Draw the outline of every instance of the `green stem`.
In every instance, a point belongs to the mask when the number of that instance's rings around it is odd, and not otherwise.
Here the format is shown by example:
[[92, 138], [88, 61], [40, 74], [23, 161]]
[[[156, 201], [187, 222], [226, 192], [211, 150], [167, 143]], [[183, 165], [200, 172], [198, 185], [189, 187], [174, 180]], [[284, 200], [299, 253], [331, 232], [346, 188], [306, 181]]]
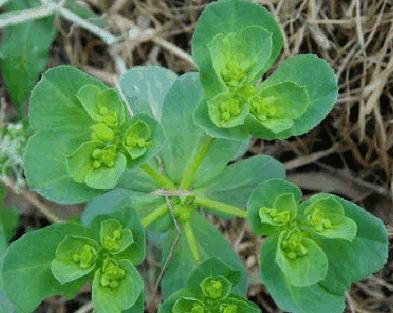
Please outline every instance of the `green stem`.
[[194, 201], [195, 204], [204, 207], [212, 209], [218, 212], [235, 216], [243, 218], [247, 218], [248, 215], [246, 211], [240, 208], [220, 202], [197, 196]]
[[165, 205], [158, 207], [145, 217], [142, 221], [143, 226], [146, 228], [156, 221], [157, 220], [169, 212], [168, 206], [165, 203]]
[[171, 190], [175, 190], [176, 188], [174, 184], [169, 178], [164, 175], [160, 173], [155, 169], [148, 164], [146, 163], [141, 166], [141, 167], [144, 171], [161, 185], [164, 189]]
[[193, 176], [200, 166], [209, 150], [214, 138], [209, 136], [207, 136], [203, 142], [199, 150], [195, 156], [188, 165], [183, 175], [180, 185], [180, 189], [187, 189], [191, 187], [192, 183]]
[[196, 264], [200, 263], [201, 259], [198, 246], [193, 232], [192, 227], [190, 222], [187, 222], [183, 224], [183, 228], [186, 238], [188, 245], [191, 251], [192, 257], [194, 261]]

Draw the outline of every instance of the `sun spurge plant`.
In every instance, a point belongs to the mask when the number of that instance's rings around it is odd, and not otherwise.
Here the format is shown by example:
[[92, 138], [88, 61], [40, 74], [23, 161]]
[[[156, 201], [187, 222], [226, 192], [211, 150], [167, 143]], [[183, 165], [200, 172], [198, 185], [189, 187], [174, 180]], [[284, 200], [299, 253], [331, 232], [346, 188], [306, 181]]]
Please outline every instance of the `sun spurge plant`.
[[247, 218], [254, 233], [266, 237], [261, 249], [260, 262], [262, 281], [282, 310], [298, 313], [339, 313], [344, 311], [345, 291], [353, 281], [365, 278], [382, 267], [387, 257], [387, 234], [382, 222], [354, 204], [330, 194], [317, 194], [303, 202], [301, 190], [285, 179], [284, 167], [267, 154], [244, 158], [252, 136], [266, 140], [287, 138], [305, 133], [317, 125], [333, 107], [337, 94], [337, 80], [328, 63], [313, 55], [298, 55], [285, 60], [269, 77], [265, 75], [280, 54], [283, 40], [281, 31], [273, 16], [261, 6], [242, 0], [221, 0], [207, 6], [196, 26], [192, 42], [192, 53], [199, 72], [179, 75], [160, 67], [134, 67], [119, 78], [119, 88], [111, 88], [73, 67], [61, 66], [47, 71], [32, 92], [29, 119], [34, 134], [28, 141], [24, 158], [25, 174], [30, 187], [48, 199], [63, 204], [89, 203], [80, 218], [28, 233], [7, 248], [2, 265], [2, 287], [19, 312], [32, 312], [44, 298], [54, 295], [74, 296], [87, 281], [92, 282], [92, 303], [96, 312], [143, 312], [143, 283], [134, 266], [142, 262], [145, 254], [144, 231], [150, 243], [163, 252], [151, 254], [155, 261], [161, 260], [162, 267], [156, 274], [164, 300], [159, 313], [225, 313], [260, 312], [259, 308], [244, 298], [247, 288], [247, 276], [240, 258], [206, 216], [212, 214], [222, 218]]

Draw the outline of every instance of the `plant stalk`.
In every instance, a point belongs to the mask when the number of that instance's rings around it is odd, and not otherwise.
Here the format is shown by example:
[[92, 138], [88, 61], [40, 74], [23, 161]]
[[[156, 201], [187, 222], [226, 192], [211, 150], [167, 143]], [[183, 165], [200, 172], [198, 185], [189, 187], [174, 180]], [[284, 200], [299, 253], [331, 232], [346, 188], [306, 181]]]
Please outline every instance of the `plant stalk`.
[[142, 220], [142, 223], [145, 228], [146, 228], [149, 226], [157, 220], [169, 212], [169, 210], [166, 204], [165, 205], [158, 207], [155, 209]]
[[183, 175], [180, 185], [180, 189], [184, 189], [185, 190], [191, 187], [194, 175], [202, 163], [207, 154], [214, 139], [213, 137], [209, 136], [207, 136], [203, 142], [199, 150], [195, 156], [187, 167]]
[[183, 224], [183, 228], [186, 238], [188, 245], [191, 251], [192, 257], [195, 264], [196, 264], [200, 263], [201, 259], [201, 258], [198, 246], [195, 238], [194, 233], [192, 229], [191, 223], [189, 221]]
[[204, 207], [214, 210], [218, 212], [235, 216], [243, 218], [247, 218], [248, 215], [246, 211], [240, 208], [220, 202], [201, 197], [197, 196], [194, 201], [195, 204]]
[[147, 174], [159, 183], [162, 188], [169, 190], [175, 190], [176, 188], [174, 184], [169, 178], [164, 175], [160, 173], [155, 169], [148, 164], [146, 163], [141, 166], [141, 167]]

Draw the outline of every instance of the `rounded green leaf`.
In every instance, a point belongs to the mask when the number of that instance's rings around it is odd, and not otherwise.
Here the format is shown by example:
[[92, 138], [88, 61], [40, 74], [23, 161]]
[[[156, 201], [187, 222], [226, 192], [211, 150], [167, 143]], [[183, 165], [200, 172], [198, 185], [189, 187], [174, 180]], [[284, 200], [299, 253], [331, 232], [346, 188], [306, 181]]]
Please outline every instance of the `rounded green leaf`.
[[[281, 230], [281, 226], [276, 223], [273, 226], [268, 219], [268, 216], [273, 217], [272, 214], [279, 213], [287, 212], [289, 204], [289, 216], [294, 214], [293, 202], [292, 198], [287, 194], [292, 194], [295, 203], [299, 203], [303, 194], [300, 189], [292, 183], [281, 179], [270, 179], [259, 185], [250, 196], [247, 206], [248, 209], [249, 221], [253, 232], [257, 234], [271, 234]], [[285, 208], [282, 209], [280, 203], [280, 208], [275, 207], [275, 201], [277, 201], [277, 198], [286, 193], [285, 197], [289, 197], [290, 202], [285, 204]], [[289, 200], [284, 198], [279, 201], [285, 200]], [[278, 201], [276, 205], [279, 205]]]
[[306, 237], [305, 234], [297, 230], [294, 230], [289, 232], [283, 231], [279, 236], [277, 253], [275, 259], [278, 265], [284, 274], [285, 277], [292, 286], [301, 287], [313, 285], [322, 280], [326, 277], [328, 269], [328, 259], [326, 255], [318, 245], [313, 240]]
[[[202, 144], [206, 139], [206, 135], [204, 131], [193, 122], [193, 113], [201, 98], [202, 92], [197, 73], [188, 73], [179, 77], [168, 92], [163, 105], [162, 120], [162, 125], [167, 138], [167, 143], [163, 149], [161, 154], [166, 174], [176, 183], [180, 183], [186, 168], [190, 166], [196, 154], [199, 150]], [[198, 169], [194, 174], [193, 185], [197, 185], [207, 181], [215, 176], [224, 169], [227, 164], [238, 156], [239, 150], [244, 146], [244, 142], [218, 139], [214, 139], [211, 143], [206, 155]]]
[[[116, 259], [125, 259], [130, 260], [134, 264], [140, 264], [145, 259], [145, 231], [137, 213], [130, 203], [133, 203], [128, 193], [115, 192], [119, 189], [115, 189], [110, 193], [98, 197], [94, 204], [88, 208], [88, 212], [83, 213], [82, 221], [85, 226], [91, 228], [94, 238], [98, 241], [112, 254], [116, 256]], [[118, 238], [118, 234], [109, 231], [110, 239], [109, 246], [104, 242], [106, 235], [103, 230], [102, 224], [111, 228], [116, 224], [114, 231], [121, 229], [121, 238]], [[132, 234], [132, 241], [130, 244], [131, 238]], [[110, 198], [105, 197], [110, 195]]]
[[90, 273], [95, 267], [99, 251], [99, 246], [95, 241], [89, 238], [67, 235], [59, 244], [56, 249], [56, 258], [52, 261], [51, 270], [56, 279], [62, 284], [74, 281]]
[[225, 313], [261, 313], [261, 310], [252, 302], [244, 298], [232, 296], [231, 296], [226, 299], [223, 302], [220, 307], [220, 312]]
[[220, 173], [218, 175], [195, 190], [195, 194], [200, 194], [210, 199], [217, 201], [244, 208], [246, 207], [249, 196], [259, 184], [269, 179], [276, 178], [285, 178], [285, 170], [280, 162], [267, 155], [258, 155], [247, 159], [244, 159], [229, 165]]
[[135, 114], [124, 126], [123, 129], [124, 134], [122, 140], [123, 148], [127, 151], [128, 159], [128, 167], [133, 168], [150, 160], [159, 153], [166, 143], [166, 139], [162, 127], [158, 121], [146, 114]]
[[45, 72], [40, 80], [33, 90], [30, 101], [29, 114], [29, 122], [32, 128], [36, 131], [49, 129], [53, 132], [68, 132], [72, 131], [76, 136], [80, 132], [85, 132], [88, 127], [92, 122], [91, 118], [82, 107], [81, 103], [76, 96], [80, 88], [85, 85], [92, 85], [101, 89], [108, 88], [103, 84], [91, 76], [71, 66], [59, 66]]
[[294, 121], [302, 115], [308, 109], [310, 101], [308, 93], [306, 88], [292, 82], [283, 82], [263, 88], [263, 84], [258, 94], [249, 100], [250, 112], [246, 120], [246, 127], [251, 134], [259, 138], [265, 138], [265, 135], [268, 140], [271, 133], [277, 134], [287, 129], [289, 129], [294, 125]]
[[226, 35], [230, 33], [237, 32], [241, 29], [248, 27], [260, 27], [272, 33], [272, 51], [269, 59], [265, 64], [264, 69], [269, 68], [276, 59], [281, 50], [283, 40], [280, 28], [272, 15], [262, 6], [242, 0], [228, 0], [226, 1], [219, 1], [209, 4], [203, 12], [198, 21], [193, 35], [192, 44], [192, 55], [195, 62], [198, 66], [201, 77], [201, 81], [209, 97], [223, 91], [222, 85], [215, 74], [209, 51], [209, 45], [218, 34]]
[[220, 33], [215, 36], [208, 46], [210, 56], [213, 68], [216, 74], [218, 79], [225, 88], [238, 87], [245, 83], [253, 83], [260, 78], [271, 55], [272, 49], [272, 33], [261, 27], [248, 26], [226, 34]]
[[[261, 278], [264, 285], [272, 296], [275, 302], [282, 311], [297, 313], [343, 313], [345, 306], [345, 295], [342, 293], [331, 293], [320, 284], [303, 287], [296, 287], [291, 284], [278, 265], [275, 260], [277, 254], [278, 236], [271, 236], [264, 241], [259, 258], [260, 270]], [[342, 264], [344, 263], [340, 257], [338, 261]]]
[[173, 306], [172, 311], [172, 313], [195, 313], [193, 312], [200, 313], [204, 313], [205, 311], [205, 307], [203, 303], [199, 300], [194, 298], [188, 297], [182, 297], [177, 300]]
[[133, 242], [133, 237], [131, 229], [123, 228], [121, 223], [116, 219], [109, 219], [101, 222], [100, 237], [101, 246], [112, 254], [116, 254], [122, 252], [130, 246]]
[[337, 79], [334, 72], [328, 63], [324, 60], [319, 58], [315, 55], [309, 54], [304, 54], [291, 57], [284, 61], [270, 77], [262, 83], [261, 87], [264, 89], [270, 88], [275, 85], [285, 82], [291, 82], [306, 89], [309, 97], [309, 105], [307, 109], [304, 113], [294, 120], [294, 124], [289, 128], [278, 133], [267, 130], [263, 132], [263, 138], [268, 140], [273, 139], [284, 139], [293, 136], [298, 136], [307, 132], [319, 124], [327, 115], [332, 109], [335, 103], [338, 94]]
[[156, 120], [160, 121], [161, 118], [163, 102], [170, 88], [178, 76], [170, 70], [157, 66], [137, 66], [128, 70], [120, 77], [119, 81], [122, 92], [126, 97], [134, 113], [145, 113], [153, 116]]
[[65, 132], [58, 134], [50, 130], [46, 130], [34, 135], [29, 138], [25, 151], [24, 158], [24, 166], [26, 178], [30, 188], [31, 189], [38, 192], [48, 199], [63, 204], [75, 204], [89, 201], [99, 194], [100, 192], [89, 187], [84, 184], [76, 182], [69, 174], [66, 168], [66, 156], [76, 150], [82, 141], [89, 138], [83, 134], [75, 135]]
[[29, 313], [33, 312], [42, 300], [51, 296], [58, 295], [65, 295], [69, 297], [74, 297], [86, 281], [85, 277], [71, 283], [61, 285], [56, 279], [52, 273], [51, 266], [52, 261], [56, 256], [56, 249], [59, 243], [68, 235], [80, 236], [84, 237], [89, 236], [84, 228], [80, 225], [62, 224], [55, 224], [38, 230], [29, 232], [19, 239], [11, 244], [5, 253], [2, 264], [2, 288], [14, 305], [17, 312], [24, 313]]
[[96, 272], [93, 282], [92, 291], [92, 301], [95, 312], [100, 313], [120, 313], [125, 310], [129, 309], [135, 304], [143, 290], [144, 283], [139, 273], [129, 260], [122, 260], [116, 261], [112, 259], [105, 259], [102, 268]]
[[315, 201], [308, 201], [308, 205], [304, 210], [304, 218], [306, 223], [313, 234], [327, 238], [334, 239], [342, 239], [350, 241], [356, 236], [357, 228], [355, 221], [345, 215], [344, 207], [337, 201], [333, 198], [328, 196], [328, 197], [319, 199]]
[[195, 109], [194, 114], [194, 121], [196, 125], [200, 127], [209, 135], [213, 137], [218, 138], [237, 141], [248, 140], [250, 136], [247, 130], [243, 125], [226, 128], [220, 127], [213, 123], [211, 116], [209, 113], [209, 109], [206, 98], [202, 98]]
[[324, 194], [317, 194], [304, 203], [303, 207], [307, 207], [310, 203], [329, 197], [337, 201], [345, 209], [345, 215], [356, 223], [357, 227], [356, 235], [352, 241], [339, 239], [333, 240], [328, 238], [324, 239], [323, 237], [319, 240], [319, 244], [328, 257], [329, 261], [329, 270], [326, 278], [322, 285], [328, 290], [335, 293], [343, 293], [355, 281], [361, 280], [380, 270], [387, 261], [388, 251], [388, 240], [387, 231], [382, 221], [355, 204], [334, 195]]

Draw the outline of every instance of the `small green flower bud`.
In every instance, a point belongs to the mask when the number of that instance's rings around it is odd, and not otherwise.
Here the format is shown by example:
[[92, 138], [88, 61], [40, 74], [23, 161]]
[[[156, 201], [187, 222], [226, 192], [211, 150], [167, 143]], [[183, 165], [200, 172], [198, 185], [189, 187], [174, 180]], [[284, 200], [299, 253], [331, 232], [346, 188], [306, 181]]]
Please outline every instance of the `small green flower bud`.
[[275, 97], [271, 96], [269, 97], [263, 98], [259, 96], [255, 96], [255, 97], [251, 99], [249, 103], [251, 112], [258, 120], [262, 121], [262, 122], [275, 116], [277, 112], [277, 110], [274, 105], [275, 101]]
[[316, 232], [322, 232], [327, 229], [332, 229], [333, 225], [330, 219], [325, 216], [320, 210], [317, 209], [308, 216], [308, 221], [309, 225], [313, 227]]
[[191, 310], [191, 313], [204, 313], [205, 311], [203, 307], [201, 305], [197, 304], [193, 306]]
[[114, 132], [109, 126], [104, 123], [98, 123], [92, 126], [91, 125], [92, 133], [92, 138], [93, 140], [97, 140], [105, 142], [110, 142], [114, 140], [115, 136]]
[[238, 313], [238, 307], [235, 305], [232, 304], [228, 305], [222, 305], [220, 309], [220, 312], [223, 313]]
[[103, 166], [108, 167], [113, 167], [115, 162], [116, 156], [116, 147], [110, 147], [108, 148], [104, 148], [100, 149], [98, 148], [93, 151], [91, 156], [92, 158], [92, 165], [94, 169], [95, 169], [99, 168]]
[[245, 71], [241, 68], [237, 61], [232, 58], [227, 58], [226, 63], [224, 69], [222, 69], [221, 74], [222, 78], [226, 83], [231, 84], [238, 84], [244, 79], [246, 75]]
[[225, 277], [221, 276], [216, 276], [218, 277], [209, 277], [202, 281], [202, 282], [200, 286], [204, 296], [213, 300], [222, 299], [227, 297], [231, 290], [232, 286], [231, 282], [228, 281]]
[[232, 97], [222, 102], [219, 107], [221, 114], [221, 121], [226, 122], [240, 115], [241, 113], [241, 103], [239, 99], [235, 97]]
[[96, 261], [97, 255], [95, 248], [87, 244], [85, 244], [80, 251], [73, 253], [72, 258], [75, 263], [79, 264], [80, 268], [85, 269], [90, 268], [94, 263]]
[[122, 280], [125, 278], [126, 274], [125, 270], [121, 268], [117, 262], [115, 260], [111, 259], [105, 259], [101, 270], [100, 283], [102, 287], [108, 287], [112, 289], [114, 289], [118, 288]]
[[102, 106], [98, 106], [97, 109], [99, 116], [99, 121], [111, 127], [115, 127], [118, 126], [118, 117], [117, 112], [113, 111], [106, 107], [101, 105]]

